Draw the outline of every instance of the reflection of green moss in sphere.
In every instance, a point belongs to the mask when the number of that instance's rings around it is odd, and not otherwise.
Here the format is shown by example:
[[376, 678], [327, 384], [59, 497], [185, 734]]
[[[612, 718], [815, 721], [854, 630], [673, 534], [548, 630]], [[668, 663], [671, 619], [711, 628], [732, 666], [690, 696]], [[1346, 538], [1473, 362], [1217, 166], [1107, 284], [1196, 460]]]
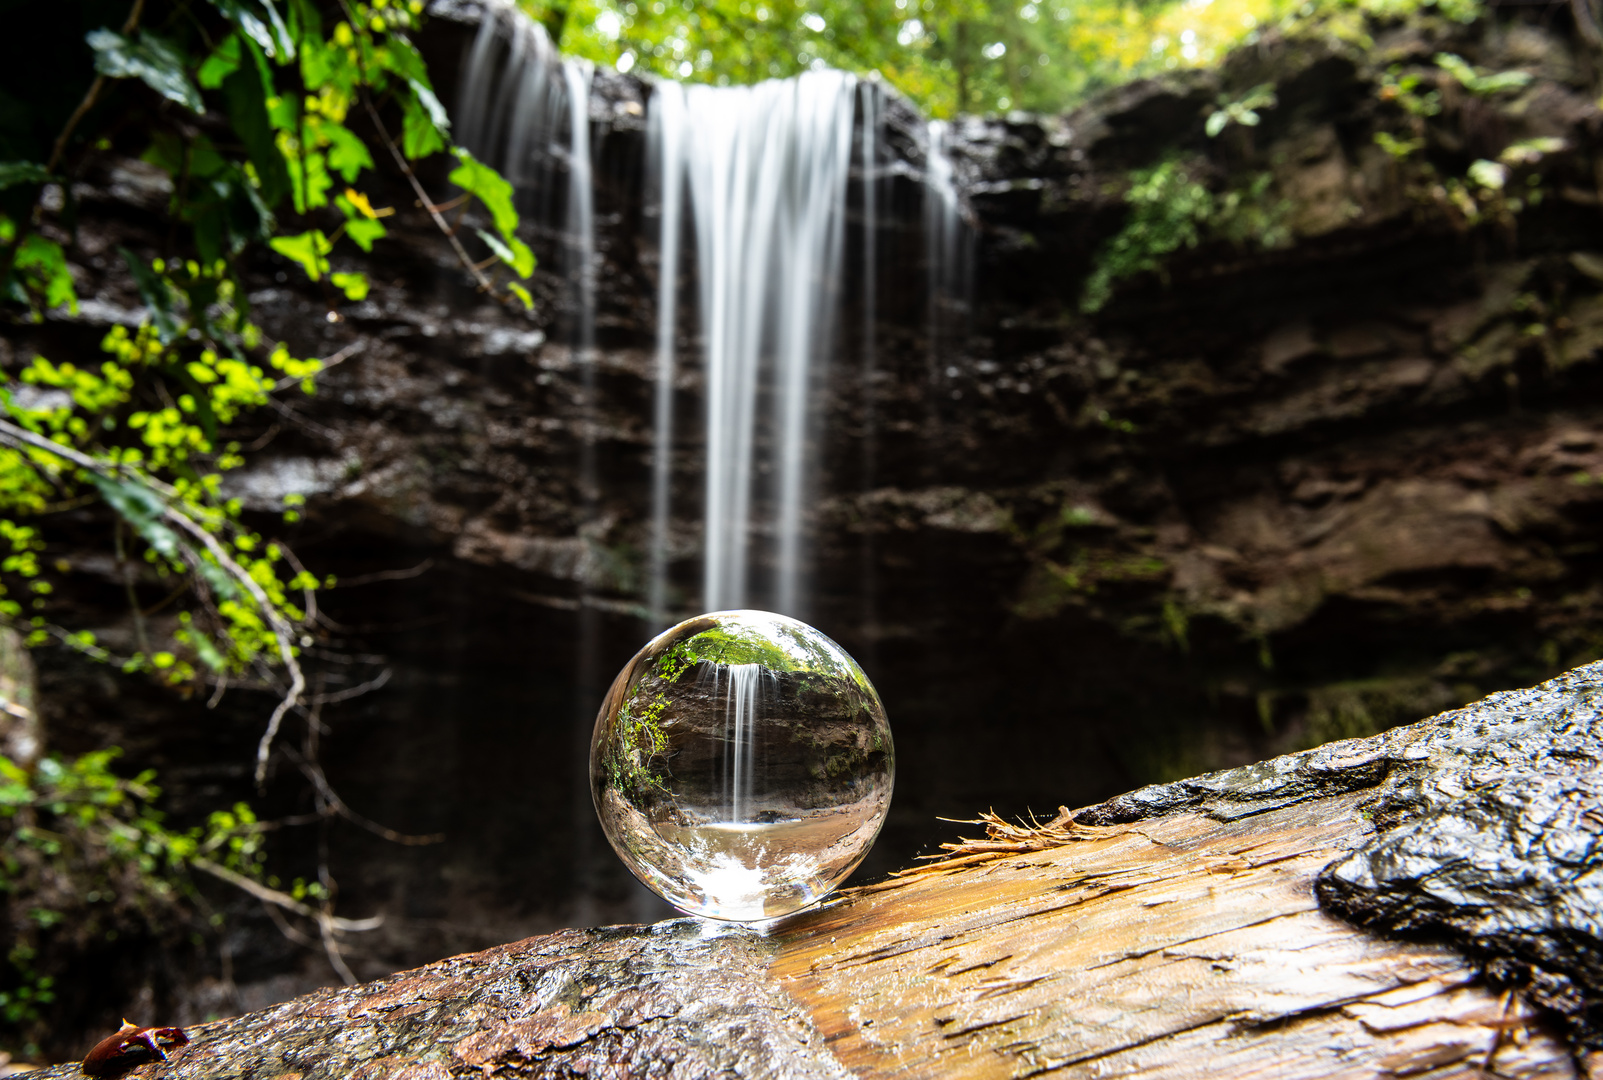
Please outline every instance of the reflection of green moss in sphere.
[[777, 917], [810, 905], [836, 887], [866, 855], [888, 809], [894, 777], [894, 749], [883, 707], [861, 667], [831, 639], [798, 620], [763, 612], [731, 610], [691, 619], [654, 638], [619, 674], [599, 714], [592, 745], [592, 790], [603, 827], [618, 854], [639, 878], [682, 910], [719, 919], [754, 920]]

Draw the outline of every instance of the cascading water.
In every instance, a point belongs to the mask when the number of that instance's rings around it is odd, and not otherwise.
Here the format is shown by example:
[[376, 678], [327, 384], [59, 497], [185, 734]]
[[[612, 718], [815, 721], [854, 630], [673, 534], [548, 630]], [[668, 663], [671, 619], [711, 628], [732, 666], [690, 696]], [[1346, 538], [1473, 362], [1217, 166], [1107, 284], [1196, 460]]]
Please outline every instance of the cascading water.
[[495, 165], [517, 190], [524, 208], [540, 223], [550, 223], [554, 168], [566, 149], [559, 137], [572, 112], [567, 100], [570, 85], [565, 69], [583, 63], [564, 60], [541, 25], [527, 17], [508, 0], [485, 0], [480, 26], [460, 78], [454, 123], [457, 142], [478, 157]]
[[725, 762], [727, 821], [738, 825], [749, 821], [755, 761], [755, 743], [753, 731], [759, 718], [760, 694], [764, 677], [773, 678], [760, 663], [732, 664], [726, 668], [728, 683], [724, 696], [726, 735]]
[[955, 172], [950, 155], [951, 127], [946, 121], [932, 120], [927, 123], [924, 207], [924, 223], [927, 271], [929, 370], [932, 389], [938, 380], [943, 343], [951, 336], [951, 307], [966, 307], [970, 287], [969, 274], [968, 239], [956, 186]]
[[649, 118], [647, 168], [658, 179], [658, 201], [660, 218], [656, 350], [651, 538], [647, 603], [653, 632], [667, 626], [670, 505], [674, 424], [673, 407], [677, 321], [678, 271], [686, 144], [684, 98], [682, 94], [667, 94], [656, 100]]
[[[694, 215], [707, 398], [703, 574], [704, 609], [742, 607], [748, 600], [753, 575], [751, 545], [761, 434], [772, 432], [772, 516], [774, 576], [767, 602], [778, 610], [796, 615], [800, 607], [803, 569], [802, 508], [807, 489], [806, 461], [812, 384], [830, 334], [841, 261], [857, 80], [841, 72], [821, 71], [749, 87], [657, 85], [652, 101], [664, 198], [671, 187], [667, 170], [684, 170]], [[677, 318], [672, 287], [660, 292], [659, 320], [669, 326]], [[772, 406], [765, 415], [759, 408], [766, 359], [771, 361]], [[663, 214], [664, 253], [670, 249], [667, 229], [677, 222], [677, 209]], [[693, 155], [682, 144], [692, 131], [696, 141]], [[664, 258], [663, 276], [677, 272]]]
[[[876, 409], [878, 292], [878, 211], [881, 185], [880, 144], [884, 105], [881, 89], [876, 81], [866, 81], [860, 85], [860, 173], [862, 232], [862, 334], [861, 393], [863, 416], [862, 456], [859, 490], [865, 497], [874, 490], [877, 480], [878, 413]], [[862, 629], [872, 651], [877, 633], [877, 583], [872, 500], [863, 499], [864, 528], [860, 557], [860, 581]]]
[[[645, 609], [656, 628], [669, 622], [676, 346], [682, 327], [678, 282], [686, 245], [694, 244], [706, 406], [701, 602], [704, 611], [743, 606], [755, 600], [787, 614], [805, 614], [806, 553], [804, 508], [810, 495], [814, 390], [832, 339], [843, 267], [848, 181], [856, 162], [862, 223], [861, 378], [865, 396], [862, 484], [874, 484], [878, 265], [885, 92], [876, 82], [825, 69], [744, 88], [657, 83], [648, 110], [648, 166], [659, 207], [656, 358], [650, 540]], [[563, 270], [571, 290], [570, 338], [585, 397], [578, 480], [589, 521], [597, 498], [593, 437], [596, 257], [589, 109], [591, 67], [559, 56], [542, 29], [507, 0], [486, 0], [480, 30], [464, 66], [457, 126], [460, 142], [508, 175], [537, 223], [554, 227], [549, 205], [556, 165], [565, 162], [567, 180]], [[942, 346], [968, 293], [966, 235], [949, 150], [950, 128], [938, 120], [927, 125], [923, 200], [931, 377], [940, 373]], [[873, 551], [864, 542], [864, 593], [873, 594]]]

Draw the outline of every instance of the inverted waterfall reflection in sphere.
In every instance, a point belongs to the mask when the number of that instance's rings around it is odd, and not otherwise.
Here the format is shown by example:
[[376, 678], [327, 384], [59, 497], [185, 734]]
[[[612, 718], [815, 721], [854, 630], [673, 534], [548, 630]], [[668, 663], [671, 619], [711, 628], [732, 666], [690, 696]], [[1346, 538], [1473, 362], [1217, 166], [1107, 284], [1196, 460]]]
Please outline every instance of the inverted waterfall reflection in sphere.
[[768, 612], [741, 610], [711, 613], [681, 623], [654, 639], [621, 670], [601, 708], [593, 737], [590, 762], [593, 799], [608, 839], [630, 870], [667, 901], [687, 913], [725, 920], [754, 921], [781, 917], [810, 905], [834, 889], [865, 858], [888, 812], [894, 777], [894, 754], [888, 721], [877, 694], [859, 665], [837, 644], [804, 622]]

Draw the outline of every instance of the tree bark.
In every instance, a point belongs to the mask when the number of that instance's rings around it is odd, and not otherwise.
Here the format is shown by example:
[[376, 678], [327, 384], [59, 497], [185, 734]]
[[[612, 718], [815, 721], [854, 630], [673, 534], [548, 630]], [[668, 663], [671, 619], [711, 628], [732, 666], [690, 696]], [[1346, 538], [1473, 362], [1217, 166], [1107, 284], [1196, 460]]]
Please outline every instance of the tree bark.
[[[1603, 663], [1395, 731], [1135, 793], [1031, 829], [993, 825], [986, 839], [958, 844], [948, 859], [842, 896], [763, 930], [691, 920], [561, 932], [446, 960], [360, 986], [321, 991], [261, 1012], [197, 1027], [169, 1064], [142, 1065], [131, 1076], [200, 1078], [438, 1080], [450, 1077], [660, 1076], [665, 1077], [1207, 1077], [1569, 1077], [1603, 1075], [1596, 1030], [1599, 906], [1588, 899], [1603, 814], [1595, 794]], [[1384, 937], [1321, 910], [1320, 898], [1350, 917], [1415, 940]], [[56, 1066], [40, 1076], [76, 1077], [77, 1066]], [[1457, 907], [1442, 898], [1440, 881], [1452, 881]], [[1579, 778], [1556, 797], [1547, 790], [1567, 777]]]

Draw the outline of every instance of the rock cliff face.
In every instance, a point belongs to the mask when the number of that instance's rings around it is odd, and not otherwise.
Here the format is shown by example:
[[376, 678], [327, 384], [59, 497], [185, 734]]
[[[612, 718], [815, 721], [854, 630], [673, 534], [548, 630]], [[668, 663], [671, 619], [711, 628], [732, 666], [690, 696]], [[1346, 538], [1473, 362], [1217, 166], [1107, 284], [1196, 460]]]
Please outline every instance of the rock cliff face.
[[[865, 367], [855, 269], [843, 284], [839, 360], [827, 377], [813, 518], [811, 620], [856, 655], [878, 687], [897, 735], [897, 801], [870, 870], [899, 864], [942, 833], [933, 817], [1088, 803], [1134, 786], [1388, 727], [1599, 656], [1603, 588], [1603, 223], [1594, 60], [1567, 32], [1563, 8], [1520, 7], [1468, 27], [1429, 18], [1268, 35], [1215, 70], [1127, 86], [1067, 116], [962, 120], [955, 128], [957, 170], [972, 218], [972, 292], [943, 306], [932, 338], [918, 206], [923, 155], [912, 111], [893, 107], [887, 136], [904, 162], [882, 208], [875, 363]], [[646, 86], [608, 73], [594, 95], [601, 279], [594, 406], [586, 404], [556, 231], [531, 227], [543, 262], [534, 316], [513, 315], [476, 297], [399, 183], [383, 192], [399, 213], [370, 265], [373, 294], [328, 320], [328, 300], [288, 265], [263, 259], [251, 299], [265, 328], [301, 355], [346, 355], [314, 398], [263, 419], [236, 493], [266, 515], [291, 491], [310, 496], [306, 522], [285, 534], [304, 562], [342, 582], [325, 596], [324, 685], [353, 686], [389, 673], [381, 690], [328, 709], [322, 750], [351, 806], [399, 830], [447, 833], [445, 846], [398, 848], [355, 829], [330, 837], [346, 908], [393, 915], [356, 963], [364, 974], [554, 926], [654, 915], [595, 833], [582, 761], [601, 690], [647, 635], [639, 614], [648, 526], [656, 259], [641, 181]], [[213, 714], [49, 653], [40, 656], [46, 732], [60, 749], [116, 742], [162, 770], [180, 816], [242, 793], [261, 702], [234, 694]], [[3, 332], [0, 361], [91, 352], [107, 324], [140, 318], [114, 247], [158, 248], [150, 213], [166, 195], [135, 162], [87, 178], [75, 264], [86, 301], [80, 319]], [[1128, 222], [1130, 182], [1165, 164], [1212, 193], [1213, 217], [1089, 315], [1080, 303], [1104, 245]], [[673, 577], [689, 614], [699, 573], [700, 433], [685, 424], [676, 455]], [[75, 555], [76, 603], [114, 640], [123, 619], [114, 569]], [[1526, 85], [1477, 92], [1435, 61], [1441, 52], [1533, 76]], [[1277, 96], [1256, 124], [1206, 134], [1209, 115], [1267, 83]], [[467, 30], [440, 18], [425, 46], [447, 87]], [[681, 341], [680, 416], [700, 414], [694, 326]], [[62, 519], [61, 551], [105, 526], [88, 512]], [[238, 952], [263, 971], [284, 959], [242, 930]], [[283, 876], [303, 872], [312, 846], [290, 846]], [[579, 461], [594, 446], [597, 487], [581, 490]], [[285, 808], [299, 788], [286, 770], [274, 789]]]

